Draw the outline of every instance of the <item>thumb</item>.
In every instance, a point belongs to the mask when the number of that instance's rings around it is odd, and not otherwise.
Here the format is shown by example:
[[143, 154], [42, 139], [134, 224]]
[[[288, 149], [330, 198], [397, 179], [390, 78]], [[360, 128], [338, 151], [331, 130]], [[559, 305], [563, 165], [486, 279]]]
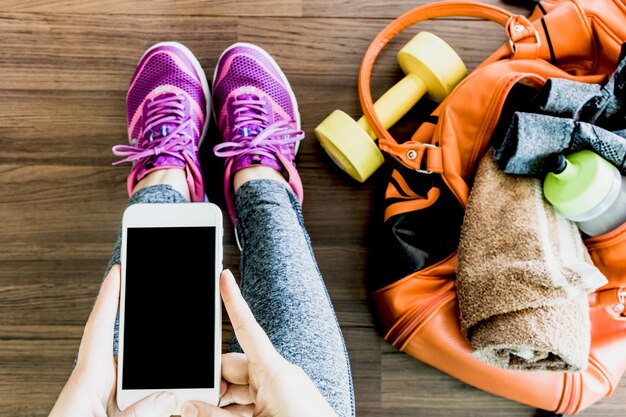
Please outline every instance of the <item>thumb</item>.
[[117, 416], [120, 417], [169, 417], [174, 413], [177, 404], [175, 395], [168, 392], [157, 392], [133, 404]]

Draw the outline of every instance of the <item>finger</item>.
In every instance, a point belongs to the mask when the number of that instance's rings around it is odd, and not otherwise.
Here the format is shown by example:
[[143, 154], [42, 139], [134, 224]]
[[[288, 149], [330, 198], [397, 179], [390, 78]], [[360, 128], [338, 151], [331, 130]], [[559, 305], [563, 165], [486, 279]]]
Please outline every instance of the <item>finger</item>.
[[118, 417], [170, 417], [176, 409], [176, 398], [174, 394], [167, 392], [159, 392], [151, 395], [133, 404], [118, 415]]
[[228, 353], [222, 355], [222, 377], [226, 382], [234, 384], [244, 385], [249, 383], [248, 364], [248, 360], [245, 354], [239, 353]]
[[107, 358], [112, 356], [112, 349], [115, 319], [118, 311], [120, 287], [120, 269], [118, 265], [114, 265], [111, 269], [102, 283], [99, 293], [91, 313], [85, 327], [82, 341], [79, 352], [79, 363], [83, 357], [88, 360], [91, 358]]
[[226, 410], [238, 416], [245, 417], [253, 417], [254, 409], [254, 405], [244, 405], [234, 404], [236, 405], [231, 405], [223, 408]]
[[225, 407], [231, 405], [231, 404], [248, 405], [252, 404], [253, 402], [250, 391], [250, 385], [243, 385], [231, 384], [228, 388], [224, 394], [220, 399], [219, 407]]
[[181, 410], [181, 417], [240, 417], [240, 415], [234, 413], [228, 410], [223, 409], [219, 407], [202, 402], [198, 401], [191, 401], [184, 404]]
[[220, 283], [220, 291], [238, 341], [248, 358], [251, 362], [270, 363], [274, 362], [278, 354], [271, 342], [263, 330], [258, 324], [245, 300], [244, 300], [232, 274], [228, 269], [222, 272]]

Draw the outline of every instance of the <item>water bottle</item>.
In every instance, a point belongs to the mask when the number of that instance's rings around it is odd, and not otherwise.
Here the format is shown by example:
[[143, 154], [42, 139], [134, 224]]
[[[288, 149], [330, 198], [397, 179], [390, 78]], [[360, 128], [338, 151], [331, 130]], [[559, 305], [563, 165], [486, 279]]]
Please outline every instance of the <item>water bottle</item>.
[[588, 150], [584, 150], [567, 156], [557, 155], [553, 160], [550, 168], [551, 172], [545, 178], [543, 188], [545, 197], [554, 207], [556, 211], [566, 218], [577, 223], [580, 230], [590, 236], [597, 236], [610, 232], [626, 222], [626, 181], [616, 167], [598, 155]]

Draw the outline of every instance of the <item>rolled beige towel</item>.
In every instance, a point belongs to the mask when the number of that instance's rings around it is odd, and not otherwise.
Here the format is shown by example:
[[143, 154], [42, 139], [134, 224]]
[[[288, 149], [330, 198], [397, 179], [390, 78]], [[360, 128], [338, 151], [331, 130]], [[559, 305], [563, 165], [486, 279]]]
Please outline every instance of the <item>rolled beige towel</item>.
[[539, 180], [509, 176], [500, 171], [489, 153], [480, 162], [467, 206], [460, 240], [457, 285], [462, 330], [471, 343], [474, 356], [482, 361], [499, 367], [513, 369], [576, 372], [586, 368], [590, 345], [590, 327], [587, 293], [606, 283], [606, 279], [592, 263], [576, 225], [558, 215], [543, 197]]

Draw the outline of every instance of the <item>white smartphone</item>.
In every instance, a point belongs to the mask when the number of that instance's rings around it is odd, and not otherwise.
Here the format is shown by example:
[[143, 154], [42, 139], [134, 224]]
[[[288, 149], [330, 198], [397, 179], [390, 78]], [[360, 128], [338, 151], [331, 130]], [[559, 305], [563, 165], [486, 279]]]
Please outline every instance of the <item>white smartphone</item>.
[[122, 273], [119, 324], [119, 342], [117, 388], [117, 403], [121, 410], [155, 392], [168, 391], [176, 394], [178, 406], [175, 414], [180, 414], [180, 408], [185, 401], [198, 400], [218, 405], [221, 373], [221, 301], [219, 293], [219, 275], [222, 269], [222, 241], [223, 231], [221, 210], [215, 205], [208, 203], [187, 204], [136, 204], [127, 208], [123, 216], [121, 258]]

